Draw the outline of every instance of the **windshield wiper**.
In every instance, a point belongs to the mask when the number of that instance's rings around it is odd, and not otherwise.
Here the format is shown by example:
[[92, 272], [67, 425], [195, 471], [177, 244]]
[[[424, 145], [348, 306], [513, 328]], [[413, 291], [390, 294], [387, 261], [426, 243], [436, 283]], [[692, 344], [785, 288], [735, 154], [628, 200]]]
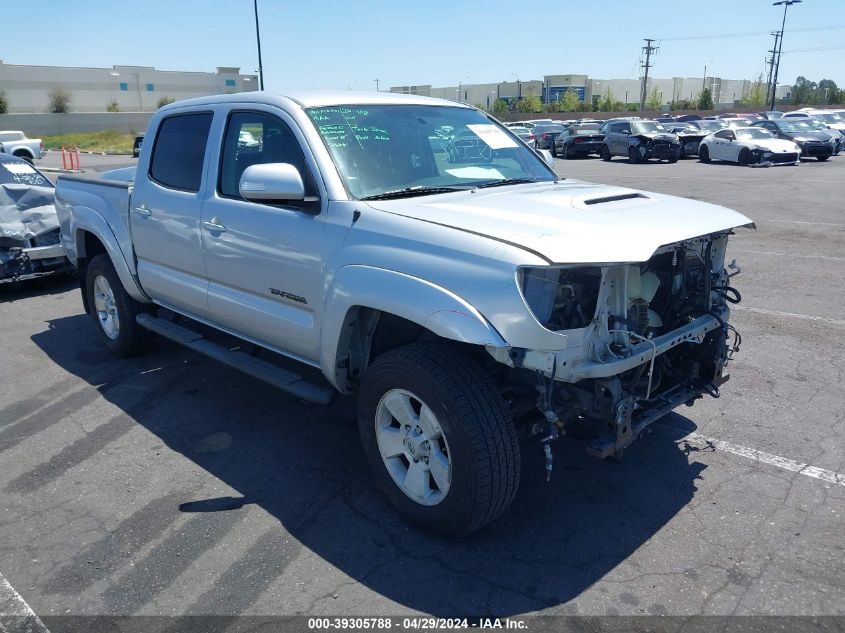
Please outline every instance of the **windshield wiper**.
[[509, 178], [507, 179], [495, 180], [486, 182], [476, 185], [477, 188], [483, 188], [519, 184], [539, 182], [537, 180], [521, 178]]
[[473, 186], [446, 186], [436, 187], [416, 186], [376, 194], [360, 198], [362, 200], [383, 200], [434, 194], [470, 190], [476, 188]]

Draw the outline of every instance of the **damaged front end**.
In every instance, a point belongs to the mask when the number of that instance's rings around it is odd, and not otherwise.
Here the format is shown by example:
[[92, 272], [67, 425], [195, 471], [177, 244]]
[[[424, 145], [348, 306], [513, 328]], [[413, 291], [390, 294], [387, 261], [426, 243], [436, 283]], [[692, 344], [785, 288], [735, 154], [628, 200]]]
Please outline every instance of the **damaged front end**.
[[[532, 391], [544, 420], [534, 426], [546, 445], [559, 434], [568, 433], [591, 438], [588, 453], [602, 458], [620, 453], [650, 424], [681, 404], [690, 405], [705, 394], [719, 398], [719, 388], [729, 378], [724, 369], [742, 340], [729, 321], [729, 304], [741, 301], [740, 293], [730, 285], [730, 278], [739, 272], [734, 263], [726, 270], [724, 260], [730, 230], [662, 247], [646, 262], [574, 266], [556, 266], [520, 269], [519, 280], [525, 302], [540, 325], [566, 338], [560, 351], [512, 349], [489, 352], [513, 368], [510, 379], [523, 387], [522, 394]], [[550, 453], [547, 448], [547, 471], [551, 470]]]
[[675, 161], [679, 159], [681, 154], [681, 145], [677, 136], [673, 134], [642, 134], [632, 137], [631, 141], [637, 153], [639, 160], [657, 159]]

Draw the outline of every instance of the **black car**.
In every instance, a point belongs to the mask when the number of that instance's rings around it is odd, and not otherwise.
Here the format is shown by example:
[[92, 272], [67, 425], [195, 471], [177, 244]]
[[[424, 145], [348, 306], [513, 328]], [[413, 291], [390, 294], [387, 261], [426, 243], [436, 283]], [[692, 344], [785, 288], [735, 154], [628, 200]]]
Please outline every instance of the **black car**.
[[0, 285], [74, 270], [61, 247], [59, 223], [54, 204], [55, 190], [51, 181], [27, 161], [12, 155], [0, 153]]
[[139, 135], [135, 137], [133, 145], [132, 155], [137, 158], [139, 156], [144, 137], [144, 135]]
[[815, 130], [808, 124], [796, 119], [783, 118], [779, 119], [757, 121], [753, 125], [769, 130], [775, 137], [793, 141], [801, 148], [801, 158], [814, 157], [821, 161], [825, 161], [833, 155], [835, 150], [835, 142], [826, 134]]
[[599, 154], [604, 136], [601, 132], [601, 126], [596, 123], [587, 123], [583, 124], [571, 124], [554, 139], [551, 150], [553, 156], [560, 156], [565, 159], [573, 158], [590, 154]]
[[674, 163], [678, 161], [681, 151], [680, 142], [678, 136], [667, 131], [663, 125], [653, 120], [627, 119], [609, 120], [602, 129], [605, 135], [601, 148], [601, 158], [606, 161], [610, 161], [613, 156], [627, 156], [630, 162], [634, 163], [646, 161], [650, 159], [659, 159]]
[[563, 125], [557, 124], [548, 125], [546, 124], [539, 124], [534, 127], [532, 131], [534, 135], [534, 143], [535, 149], [551, 149], [555, 138], [565, 129]]

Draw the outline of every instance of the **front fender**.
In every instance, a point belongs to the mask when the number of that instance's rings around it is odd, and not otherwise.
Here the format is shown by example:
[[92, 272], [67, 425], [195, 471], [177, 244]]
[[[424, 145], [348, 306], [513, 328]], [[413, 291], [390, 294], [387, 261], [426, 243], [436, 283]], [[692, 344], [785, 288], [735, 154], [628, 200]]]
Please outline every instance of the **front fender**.
[[70, 222], [70, 244], [66, 243], [68, 239], [63, 234], [62, 239], [66, 254], [76, 266], [79, 258], [90, 258], [85, 251], [85, 231], [93, 234], [104, 246], [127, 293], [134, 299], [145, 304], [150, 301], [139, 285], [127, 262], [119, 241], [113, 229], [101, 215], [91, 208], [82, 206], [74, 206], [72, 218]]
[[324, 374], [332, 384], [336, 383], [335, 372], [341, 331], [348, 312], [357, 306], [378, 310], [398, 316], [415, 323], [446, 339], [472, 344], [505, 347], [507, 343], [481, 313], [459, 296], [444, 288], [423, 279], [391, 270], [361, 265], [352, 265], [340, 268], [325, 295], [321, 333], [320, 363]]

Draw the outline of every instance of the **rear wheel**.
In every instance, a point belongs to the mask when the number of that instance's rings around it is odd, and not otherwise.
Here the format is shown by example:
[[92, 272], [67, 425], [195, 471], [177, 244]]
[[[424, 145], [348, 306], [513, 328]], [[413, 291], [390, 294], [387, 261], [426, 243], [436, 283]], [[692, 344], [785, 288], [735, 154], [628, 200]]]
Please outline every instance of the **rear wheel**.
[[496, 386], [479, 366], [458, 350], [444, 344], [411, 344], [380, 355], [370, 366], [363, 377], [358, 400], [358, 423], [365, 456], [379, 485], [392, 503], [407, 520], [429, 531], [444, 535], [457, 536], [471, 533], [494, 519], [507, 509], [516, 494], [520, 465], [517, 436], [507, 404]]
[[601, 159], [606, 162], [611, 160], [611, 157], [609, 149], [607, 145], [602, 145], [601, 149], [600, 154]]
[[144, 311], [144, 305], [131, 298], [124, 288], [110, 259], [107, 254], [101, 254], [94, 257], [87, 266], [85, 289], [87, 293], [88, 303], [99, 334], [109, 351], [117, 356], [124, 357], [138, 355], [148, 350], [154, 339], [153, 333], [137, 324], [135, 316]]
[[705, 163], [710, 163], [711, 161], [709, 154], [709, 151], [706, 145], [702, 145], [699, 150], [699, 158], [700, 162]]
[[570, 159], [571, 157], [568, 145], [564, 144], [562, 145], [561, 154], [561, 158], [566, 159]]
[[552, 156], [553, 157], [557, 157], [556, 143], [555, 145], [554, 141], [550, 146], [550, 152]]
[[22, 151], [14, 154], [14, 156], [15, 156], [22, 159], [28, 163], [33, 165], [33, 157], [28, 154], [27, 152]]

